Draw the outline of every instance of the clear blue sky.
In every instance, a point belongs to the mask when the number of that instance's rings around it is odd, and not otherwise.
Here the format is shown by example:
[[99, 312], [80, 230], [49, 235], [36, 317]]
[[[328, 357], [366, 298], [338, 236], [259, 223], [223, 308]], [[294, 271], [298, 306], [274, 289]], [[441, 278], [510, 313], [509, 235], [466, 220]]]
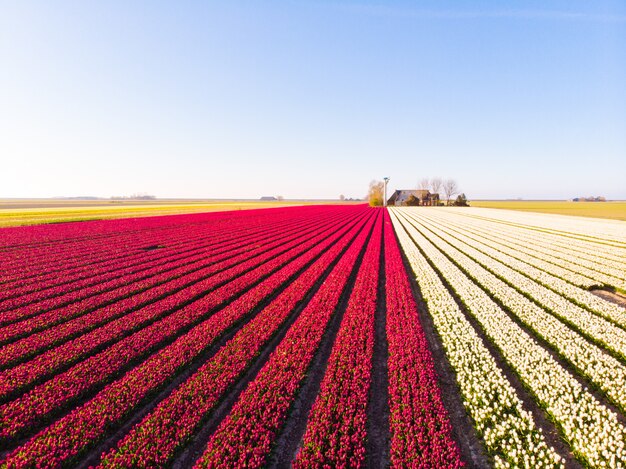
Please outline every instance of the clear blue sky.
[[364, 195], [370, 179], [391, 176], [390, 188], [411, 188], [424, 176], [454, 177], [470, 198], [560, 198], [596, 194], [626, 200], [626, 1], [411, 1], [164, 2], [116, 1], [30, 2], [0, 2], [0, 197], [105, 196], [147, 192], [162, 197], [255, 197], [278, 194], [291, 198], [329, 198]]

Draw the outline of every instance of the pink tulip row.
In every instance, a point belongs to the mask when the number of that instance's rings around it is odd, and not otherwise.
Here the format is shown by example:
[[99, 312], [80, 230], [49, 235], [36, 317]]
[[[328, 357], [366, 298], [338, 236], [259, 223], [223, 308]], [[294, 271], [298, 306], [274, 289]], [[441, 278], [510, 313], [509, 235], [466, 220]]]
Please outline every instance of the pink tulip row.
[[[132, 274], [127, 274], [108, 279], [109, 275], [105, 274], [101, 282], [90, 287], [70, 290], [67, 285], [61, 285], [53, 289], [55, 296], [37, 302], [38, 293], [21, 298], [22, 304], [19, 304], [20, 298], [7, 300], [10, 307], [21, 306], [16, 309], [0, 314], [0, 321], [5, 324], [29, 318], [29, 327], [37, 323], [30, 318], [47, 311], [65, 307], [64, 311], [65, 315], [70, 315], [74, 312], [79, 312], [100, 300], [102, 294], [104, 298], [102, 302], [109, 303], [117, 298], [124, 297], [149, 287], [143, 285], [142, 281], [162, 272], [168, 264], [168, 260], [158, 260], [145, 263], [139, 271]], [[230, 247], [237, 244], [236, 240], [232, 240], [233, 235], [230, 233], [212, 243], [213, 251], [228, 253]], [[209, 253], [195, 253], [190, 256], [185, 254], [175, 254], [171, 262], [181, 262], [185, 265], [196, 260], [202, 260], [213, 254], [210, 249]], [[9, 338], [2, 328], [0, 332], [0, 337]], [[272, 233], [266, 233], [261, 240], [268, 237]], [[293, 227], [291, 231], [297, 231], [298, 227]], [[42, 295], [50, 295], [48, 291]], [[254, 239], [255, 235], [249, 238]], [[21, 330], [21, 325], [17, 330]]]
[[[68, 240], [67, 242], [43, 248], [37, 247], [19, 247], [14, 259], [5, 261], [2, 269], [3, 275], [11, 275], [14, 282], [23, 281], [30, 272], [36, 276], [38, 270], [42, 267], [67, 270], [81, 266], [97, 264], [112, 258], [139, 254], [136, 248], [142, 245], [159, 244], [164, 238], [170, 242], [184, 238], [184, 233], [195, 232], [202, 233], [202, 226], [191, 229], [187, 227], [183, 228], [170, 229], [165, 232], [161, 230], [151, 230], [138, 236], [137, 233], [113, 233], [103, 238], [99, 237], [93, 239], [77, 240]], [[223, 230], [227, 227], [216, 225]]]
[[341, 252], [363, 227], [365, 221], [360, 221], [357, 225], [353, 225], [350, 230], [343, 230], [341, 237], [335, 236], [332, 244], [325, 242], [325, 247], [317, 252], [323, 254], [264, 309], [248, 323], [213, 357], [129, 432], [101, 461], [102, 466], [125, 466], [136, 464], [158, 466], [167, 464], [178, 449], [190, 439], [197, 428], [234, 383], [248, 367], [306, 294], [311, 289]]
[[[119, 379], [108, 385], [93, 398], [35, 436], [25, 444], [13, 451], [2, 464], [11, 467], [28, 467], [37, 463], [42, 467], [56, 467], [69, 462], [91, 445], [105, 437], [110, 428], [121, 423], [143, 400], [161, 387], [176, 373], [214, 343], [221, 334], [244, 317], [279, 286], [287, 282], [301, 269], [318, 255], [323, 254], [313, 265], [321, 265], [321, 270], [312, 267], [306, 270], [323, 271], [330, 260], [339, 254], [338, 239], [342, 242], [346, 238], [345, 233], [363, 216], [363, 212], [350, 215], [350, 225], [343, 228], [338, 232], [327, 231], [309, 244], [302, 245], [298, 255], [294, 260], [218, 312], [199, 324], [168, 346], [163, 348]], [[228, 372], [214, 357], [210, 363], [214, 363], [211, 387], [205, 382], [198, 391], [206, 393], [220, 380], [220, 376]], [[300, 301], [305, 292], [294, 290], [287, 294], [283, 293], [276, 298], [288, 298], [293, 303], [289, 310]], [[195, 416], [192, 406], [198, 402], [194, 399], [182, 401], [182, 411]], [[269, 321], [280, 312], [268, 305], [258, 317], [262, 315]], [[163, 430], [168, 429], [182, 420], [175, 414], [172, 420], [168, 419]], [[232, 359], [230, 353], [225, 353], [223, 347], [219, 352], [224, 360]], [[251, 334], [256, 334], [257, 328], [249, 325], [243, 327]], [[242, 347], [241, 352], [246, 353], [249, 347]], [[196, 374], [201, 373], [206, 364]]]
[[[183, 306], [195, 297], [202, 295], [220, 285], [237, 277], [250, 268], [261, 266], [263, 270], [275, 264], [278, 254], [286, 253], [279, 259], [284, 259], [294, 255], [294, 251], [303, 240], [301, 237], [290, 241], [286, 239], [278, 241], [279, 246], [242, 264], [203, 280], [193, 286], [188, 286], [173, 294], [119, 318], [71, 341], [53, 348], [29, 361], [0, 372], [0, 397], [6, 396], [37, 381], [61, 368], [66, 367], [113, 341], [119, 340], [124, 336]], [[238, 280], [243, 286], [243, 280], [253, 282], [257, 279], [261, 271], [253, 271]], [[68, 332], [63, 325], [41, 334], [54, 337], [53, 331]], [[102, 316], [116, 313], [116, 309], [108, 308], [101, 313]], [[31, 337], [17, 343], [27, 346]], [[169, 287], [176, 287], [177, 281], [171, 281]], [[273, 263], [264, 265], [268, 260]]]
[[[0, 439], [12, 438], [39, 422], [58, 407], [67, 405], [69, 401], [84, 395], [96, 386], [105, 383], [126, 367], [156, 348], [164, 341], [173, 338], [181, 331], [207, 316], [211, 311], [245, 291], [257, 282], [298, 254], [298, 245], [295, 241], [282, 246], [282, 253], [270, 252], [208, 279], [204, 285], [202, 283], [183, 291], [188, 297], [187, 301], [177, 293], [154, 305], [143, 309], [133, 315], [133, 319], [145, 321], [164, 310], [176, 310], [172, 314], [125, 338], [99, 353], [88, 358], [62, 373], [39, 385], [15, 400], [0, 406]], [[76, 361], [76, 355], [83, 356], [88, 351], [94, 350], [101, 343], [118, 339], [134, 323], [128, 318], [122, 318], [51, 351], [26, 364], [34, 363], [33, 367], [22, 369], [22, 375], [13, 376], [13, 381], [7, 381], [7, 388], [13, 391], [17, 379], [26, 379], [33, 383], [37, 376], [48, 373], [51, 368], [63, 366]], [[209, 282], [223, 283], [231, 278], [235, 280], [223, 285], [202, 298], [181, 308], [192, 299], [210, 288]], [[318, 238], [328, 235], [328, 231], [315, 232]]]
[[[3, 311], [0, 315], [2, 323], [9, 324], [22, 320], [31, 318], [54, 309], [58, 309], [87, 298], [91, 300], [99, 295], [110, 295], [127, 287], [137, 290], [144, 286], [146, 281], [151, 281], [158, 274], [164, 275], [171, 271], [188, 266], [190, 271], [195, 264], [203, 260], [205, 264], [212, 260], [212, 256], [216, 253], [224, 252], [228, 253], [229, 248], [221, 243], [233, 237], [228, 235], [213, 242], [205, 242], [203, 246], [197, 246], [190, 252], [183, 252], [167, 249], [168, 257], [145, 259], [140, 265], [128, 266], [116, 266], [96, 276], [68, 282], [24, 295], [19, 298], [12, 298], [1, 302], [0, 307]], [[230, 244], [236, 245], [236, 240], [230, 240]]]
[[[109, 249], [93, 247], [94, 256], [84, 260], [88, 263], [80, 266], [75, 270], [64, 268], [61, 274], [57, 272], [49, 275], [45, 278], [39, 277], [29, 283], [21, 281], [19, 287], [13, 288], [9, 286], [0, 293], [0, 310], [4, 311], [13, 307], [12, 303], [6, 300], [18, 298], [17, 306], [22, 306], [28, 302], [40, 301], [41, 299], [60, 294], [53, 287], [62, 285], [66, 292], [94, 284], [100, 282], [104, 279], [118, 277], [146, 269], [146, 263], [158, 261], [170, 262], [177, 257], [182, 258], [199, 250], [216, 244], [221, 238], [228, 239], [233, 239], [233, 231], [224, 225], [221, 230], [211, 233], [211, 238], [207, 236], [206, 230], [195, 230], [191, 232], [170, 233], [164, 238], [162, 233], [148, 234], [141, 241], [144, 246], [164, 244], [168, 248], [149, 251], [144, 251], [135, 247], [124, 245], [118, 249], [124, 258], [115, 257], [116, 253]], [[46, 270], [52, 265], [64, 267], [64, 263], [50, 259], [44, 259], [38, 264], [29, 264], [29, 268], [39, 270]], [[104, 263], [97, 264], [99, 258], [105, 259]], [[259, 227], [247, 227], [254, 228], [255, 232], [260, 233]], [[66, 251], [71, 251], [73, 246], [68, 246]], [[29, 298], [22, 298], [28, 294]], [[190, 243], [190, 238], [195, 241]]]
[[106, 246], [97, 244], [102, 241], [129, 242], [140, 240], [146, 235], [161, 233], [165, 234], [179, 230], [193, 231], [196, 227], [207, 226], [218, 226], [223, 223], [230, 224], [251, 219], [250, 215], [260, 220], [265, 216], [272, 217], [294, 218], [292, 214], [288, 215], [284, 209], [277, 209], [270, 212], [266, 210], [213, 213], [166, 216], [132, 219], [123, 219], [78, 223], [68, 223], [53, 225], [3, 228], [3, 236], [0, 242], [0, 261], [11, 264], [23, 261], [29, 262], [42, 258], [47, 258], [48, 253], [54, 255], [64, 251], [66, 246], [75, 246], [80, 253], [88, 253], [96, 249], [106, 249]]
[[[77, 278], [89, 277], [124, 266], [130, 266], [133, 259], [144, 261], [163, 257], [175, 252], [190, 251], [194, 245], [204, 245], [225, 233], [254, 232], [261, 233], [265, 226], [286, 226], [309, 219], [324, 216], [320, 213], [303, 212], [310, 216], [289, 217], [274, 215], [258, 215], [258, 219], [265, 220], [265, 224], [250, 224], [247, 219], [226, 220], [217, 220], [210, 225], [205, 224], [191, 227], [186, 225], [175, 230], [171, 228], [165, 231], [156, 229], [143, 234], [139, 238], [135, 235], [111, 237], [88, 246], [88, 255], [77, 260], [73, 244], [64, 245], [55, 257], [46, 251], [44, 257], [35, 263], [26, 259], [20, 262], [11, 274], [7, 273], [6, 265], [0, 266], [0, 279], [6, 275], [12, 280], [4, 284], [5, 288], [0, 293], [0, 299], [9, 298], [44, 289], [54, 285], [65, 284]], [[167, 250], [145, 251], [141, 248], [152, 245], [167, 245]], [[26, 271], [31, 271], [35, 276], [25, 277]]]
[[353, 289], [333, 347], [319, 393], [310, 412], [301, 449], [296, 458], [294, 468], [320, 467], [362, 467], [365, 463], [367, 429], [367, 410], [370, 386], [374, 338], [374, 318], [376, 310], [383, 224], [381, 215], [375, 227], [357, 275]]
[[223, 212], [212, 212], [174, 215], [163, 215], [146, 217], [88, 221], [79, 223], [68, 223], [2, 228], [3, 236], [0, 240], [0, 256], [8, 255], [13, 252], [18, 252], [23, 248], [35, 249], [39, 248], [43, 250], [61, 244], [93, 240], [126, 233], [133, 233], [138, 236], [149, 231], [161, 230], [165, 231], [185, 226], [190, 227], [201, 225], [210, 225], [224, 221], [229, 222], [240, 219], [256, 219], [261, 220], [265, 216], [280, 216], [286, 218], [291, 218], [300, 216], [308, 211], [312, 213], [319, 211], [319, 207], [313, 206], [299, 207], [282, 207], [269, 210], [265, 209], [254, 209]]
[[[285, 238], [276, 238], [276, 233], [272, 231], [273, 241], [259, 245], [251, 250], [249, 243], [234, 250], [226, 248], [217, 250], [214, 256], [206, 259], [201, 255], [195, 264], [184, 266], [154, 277], [154, 284], [146, 281], [141, 286], [145, 289], [139, 293], [130, 294], [121, 300], [97, 309], [69, 320], [65, 314], [65, 309], [51, 311], [33, 318], [25, 324], [20, 323], [2, 328], [3, 335], [8, 336], [10, 330], [17, 334], [29, 330], [45, 329], [39, 332], [0, 348], [0, 367], [22, 360], [80, 333], [84, 333], [107, 322], [174, 293], [183, 288], [192, 287], [194, 283], [207, 279], [225, 269], [249, 259], [262, 261], [261, 256], [269, 257], [264, 251], [275, 249], [284, 250], [283, 243], [306, 236], [309, 231], [320, 227], [300, 226], [293, 232], [285, 233]], [[48, 327], [64, 320], [66, 321], [54, 327]], [[0, 387], [3, 380], [0, 373]], [[223, 249], [227, 252], [218, 255]]]
[[86, 267], [126, 264], [128, 256], [136, 255], [149, 257], [158, 253], [158, 251], [146, 252], [140, 248], [151, 245], [165, 244], [171, 249], [186, 246], [190, 240], [196, 238], [200, 240], [227, 232], [236, 232], [240, 229], [258, 229], [264, 226], [271, 226], [283, 223], [292, 223], [307, 217], [285, 216], [270, 210], [271, 214], [255, 214], [255, 218], [265, 221], [265, 223], [251, 225], [246, 217], [235, 218], [225, 217], [213, 221], [210, 225], [197, 223], [160, 229], [144, 230], [139, 234], [122, 232], [113, 234], [103, 239], [89, 240], [89, 244], [78, 242], [66, 242], [56, 248], [47, 247], [37, 259], [31, 259], [26, 256], [33, 248], [20, 248], [20, 258], [15, 259], [11, 271], [7, 262], [0, 264], [0, 283], [4, 278], [8, 296], [17, 296], [10, 294], [14, 287], [39, 289], [39, 284], [57, 278], [59, 273], [65, 275], [77, 275]]
[[[125, 231], [120, 229], [101, 235], [94, 233], [90, 237], [78, 239], [68, 238], [56, 243], [41, 245], [16, 246], [10, 253], [0, 253], [0, 257], [3, 261], [1, 272], [3, 277], [8, 275], [8, 281], [26, 280], [30, 276], [41, 277], [39, 270], [43, 266], [50, 270], [64, 271], [77, 266], [83, 266], [87, 264], [96, 264], [101, 261], [118, 256], [124, 257], [129, 254], [135, 254], [137, 249], [144, 245], [157, 244], [163, 240], [177, 239], [187, 233], [196, 233], [200, 236], [204, 236], [204, 230], [209, 227], [205, 224], [191, 224], [187, 223], [179, 226], [170, 225], [159, 228]], [[217, 220], [211, 225], [220, 231], [226, 230], [229, 224], [226, 220]], [[59, 225], [61, 230], [71, 231], [72, 224]], [[118, 221], [109, 221], [111, 225], [116, 225]], [[245, 224], [245, 220], [241, 219], [240, 223]]]
[[197, 463], [197, 467], [260, 467], [266, 464], [273, 443], [286, 418], [331, 318], [334, 313], [359, 256], [364, 248], [379, 211], [372, 210], [367, 229], [362, 231], [341, 258], [321, 287], [306, 306], [256, 377], [243, 392], [229, 414], [221, 423], [209, 441], [206, 450]]
[[[78, 223], [63, 223], [51, 225], [40, 225], [9, 228], [3, 228], [0, 240], [0, 262], [30, 261], [31, 256], [40, 257], [68, 245], [76, 246], [80, 249], [85, 244], [131, 236], [138, 240], [147, 234], [159, 232], [166, 233], [178, 229], [192, 230], [196, 227], [204, 225], [218, 225], [222, 223], [235, 223], [239, 220], [249, 220], [253, 218], [262, 222], [264, 216], [293, 218], [307, 212], [305, 207], [264, 210], [189, 214], [93, 221]], [[319, 207], [312, 207], [312, 211], [320, 210]]]
[[390, 423], [390, 458], [392, 467], [439, 467], [454, 468], [463, 466], [458, 447], [452, 437], [452, 430], [447, 412], [443, 404], [432, 357], [429, 351], [427, 339], [421, 327], [416, 305], [389, 215], [385, 211], [384, 251], [385, 255], [386, 301], [387, 314], [386, 323], [389, 359], [388, 364]]

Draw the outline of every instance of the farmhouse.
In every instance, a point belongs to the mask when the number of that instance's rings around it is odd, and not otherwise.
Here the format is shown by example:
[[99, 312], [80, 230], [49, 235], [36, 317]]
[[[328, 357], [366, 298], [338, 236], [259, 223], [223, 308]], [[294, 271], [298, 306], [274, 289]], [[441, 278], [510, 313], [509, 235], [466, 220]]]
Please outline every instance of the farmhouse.
[[276, 197], [272, 196], [263, 196], [259, 199], [262, 201], [277, 201], [278, 199]]
[[439, 204], [439, 194], [435, 193], [432, 193], [428, 190], [417, 189], [415, 190], [396, 190], [388, 200], [387, 205], [396, 206], [401, 206], [406, 205], [411, 195], [418, 199], [418, 205], [425, 206], [435, 206]]

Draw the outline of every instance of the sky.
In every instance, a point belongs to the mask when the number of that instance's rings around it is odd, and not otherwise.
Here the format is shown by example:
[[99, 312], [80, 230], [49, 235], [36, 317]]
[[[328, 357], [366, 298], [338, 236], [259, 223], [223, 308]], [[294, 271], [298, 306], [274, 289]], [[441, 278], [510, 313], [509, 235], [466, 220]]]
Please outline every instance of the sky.
[[162, 197], [201, 198], [256, 198], [267, 195], [301, 198], [363, 197], [370, 180], [390, 176], [389, 190], [413, 188], [425, 177], [454, 178], [470, 200], [496, 198], [563, 199], [591, 194], [626, 200], [626, 2], [618, 1], [362, 1], [132, 1], [0, 1], [0, 197], [113, 196], [142, 192]]

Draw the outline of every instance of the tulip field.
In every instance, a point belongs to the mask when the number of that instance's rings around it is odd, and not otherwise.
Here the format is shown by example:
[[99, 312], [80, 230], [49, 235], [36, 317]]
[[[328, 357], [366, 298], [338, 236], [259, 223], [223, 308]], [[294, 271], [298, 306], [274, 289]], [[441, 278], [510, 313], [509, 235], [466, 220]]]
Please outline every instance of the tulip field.
[[425, 207], [381, 209], [358, 205], [305, 206], [0, 228], [0, 467], [209, 467], [394, 467], [405, 468], [514, 467], [626, 467], [626, 308], [592, 290], [614, 291], [616, 299], [626, 291], [626, 222], [480, 208]]

